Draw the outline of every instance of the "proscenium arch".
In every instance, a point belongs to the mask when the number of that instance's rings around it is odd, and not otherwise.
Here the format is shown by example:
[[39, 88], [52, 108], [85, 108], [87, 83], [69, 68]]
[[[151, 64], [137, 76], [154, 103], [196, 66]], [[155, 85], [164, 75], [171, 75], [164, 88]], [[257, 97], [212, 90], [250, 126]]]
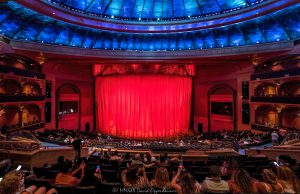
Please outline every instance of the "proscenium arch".
[[56, 128], [58, 128], [59, 118], [59, 101], [61, 92], [63, 89], [68, 87], [72, 89], [79, 95], [78, 104], [78, 130], [80, 130], [81, 122], [81, 93], [79, 87], [74, 84], [70, 83], [66, 83], [62, 85], [56, 90], [56, 119], [55, 124]]
[[219, 89], [224, 88], [230, 91], [233, 98], [233, 103], [232, 101], [233, 106], [232, 109], [233, 115], [232, 113], [233, 119], [233, 130], [235, 130], [237, 129], [236, 125], [236, 93], [234, 89], [230, 86], [226, 84], [220, 84], [213, 86], [208, 92], [208, 132], [211, 132], [211, 105], [210, 107], [211, 100], [211, 96], [215, 91]]

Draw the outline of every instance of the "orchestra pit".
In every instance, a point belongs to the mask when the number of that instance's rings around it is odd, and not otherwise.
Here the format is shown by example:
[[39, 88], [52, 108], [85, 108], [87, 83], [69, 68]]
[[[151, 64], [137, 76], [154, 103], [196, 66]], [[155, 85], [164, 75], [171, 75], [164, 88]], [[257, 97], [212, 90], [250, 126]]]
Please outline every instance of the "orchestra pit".
[[182, 194], [300, 194], [300, 0], [0, 0], [0, 194]]

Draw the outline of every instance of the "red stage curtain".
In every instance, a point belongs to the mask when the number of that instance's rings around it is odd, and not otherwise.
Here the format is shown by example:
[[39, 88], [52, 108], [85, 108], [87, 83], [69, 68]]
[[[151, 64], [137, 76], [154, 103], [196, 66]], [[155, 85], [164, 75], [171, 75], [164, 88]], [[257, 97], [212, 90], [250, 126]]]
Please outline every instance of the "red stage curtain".
[[188, 132], [189, 128], [192, 84], [192, 77], [150, 74], [152, 75], [139, 74], [141, 75], [123, 75], [96, 77], [95, 85], [96, 109], [97, 126], [101, 133], [115, 136], [131, 138], [158, 138], [169, 137]]

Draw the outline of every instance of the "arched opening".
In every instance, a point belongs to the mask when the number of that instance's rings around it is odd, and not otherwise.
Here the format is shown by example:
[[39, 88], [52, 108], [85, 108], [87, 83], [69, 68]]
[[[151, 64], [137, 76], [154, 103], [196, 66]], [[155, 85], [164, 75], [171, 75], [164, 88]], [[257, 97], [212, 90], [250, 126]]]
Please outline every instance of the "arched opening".
[[224, 129], [226, 129], [231, 130], [236, 129], [235, 114], [235, 93], [233, 89], [229, 86], [225, 85], [220, 85], [213, 87], [209, 92], [209, 110], [208, 117], [209, 123], [208, 121], [209, 131]]
[[255, 88], [255, 96], [260, 97], [270, 97], [277, 96], [277, 88], [275, 84], [271, 83], [265, 83], [261, 84]]
[[24, 126], [40, 122], [41, 120], [41, 111], [38, 105], [32, 104], [27, 104], [29, 105], [25, 105], [22, 110], [22, 122], [23, 126]]
[[42, 94], [41, 88], [40, 87], [38, 83], [32, 82], [27, 82], [23, 84], [23, 94], [33, 96], [41, 96]]
[[282, 127], [292, 129], [296, 129], [300, 130], [300, 107], [289, 107], [284, 109], [283, 109], [281, 113], [281, 123]]
[[287, 82], [281, 85], [281, 86], [279, 90], [279, 94], [282, 96], [289, 96], [291, 97], [300, 96], [300, 81], [290, 81], [292, 82]]
[[15, 128], [19, 126], [20, 124], [21, 119], [20, 114], [20, 110], [18, 106], [5, 106], [0, 109], [0, 125], [1, 129], [4, 128]]
[[57, 91], [57, 115], [56, 126], [57, 128], [76, 129], [80, 129], [80, 91], [78, 87], [76, 85], [72, 84], [63, 84]]
[[19, 95], [21, 92], [21, 86], [19, 82], [15, 80], [9, 79], [5, 79], [0, 81], [0, 94], [3, 95]]
[[265, 105], [267, 106], [262, 106], [258, 107], [255, 111], [255, 123], [260, 124], [262, 124], [266, 126], [277, 126], [278, 124], [278, 112], [276, 108], [271, 106], [269, 106]]

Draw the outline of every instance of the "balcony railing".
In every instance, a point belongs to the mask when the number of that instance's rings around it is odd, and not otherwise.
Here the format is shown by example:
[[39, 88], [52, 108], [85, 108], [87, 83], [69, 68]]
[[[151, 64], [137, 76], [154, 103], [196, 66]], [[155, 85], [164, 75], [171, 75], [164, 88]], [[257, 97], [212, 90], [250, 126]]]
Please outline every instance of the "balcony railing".
[[264, 79], [276, 78], [285, 77], [300, 75], [300, 68], [296, 68], [298, 69], [290, 69], [281, 71], [273, 72], [274, 71], [270, 72], [258, 73], [251, 75], [251, 80]]
[[253, 97], [252, 95], [251, 100], [251, 102], [259, 102], [274, 103], [278, 103], [295, 104], [300, 104], [300, 96], [280, 96], [264, 97]]
[[277, 132], [278, 128], [277, 126], [267, 126], [262, 124], [252, 123], [251, 124], [251, 129], [257, 130], [258, 131], [267, 132], [271, 132], [275, 130], [276, 130]]
[[45, 125], [45, 124], [42, 120], [41, 122], [39, 121], [35, 121], [37, 122], [25, 123], [24, 122], [23, 126], [16, 125], [11, 127], [7, 128], [8, 133], [10, 133], [22, 130], [35, 130], [43, 128]]

